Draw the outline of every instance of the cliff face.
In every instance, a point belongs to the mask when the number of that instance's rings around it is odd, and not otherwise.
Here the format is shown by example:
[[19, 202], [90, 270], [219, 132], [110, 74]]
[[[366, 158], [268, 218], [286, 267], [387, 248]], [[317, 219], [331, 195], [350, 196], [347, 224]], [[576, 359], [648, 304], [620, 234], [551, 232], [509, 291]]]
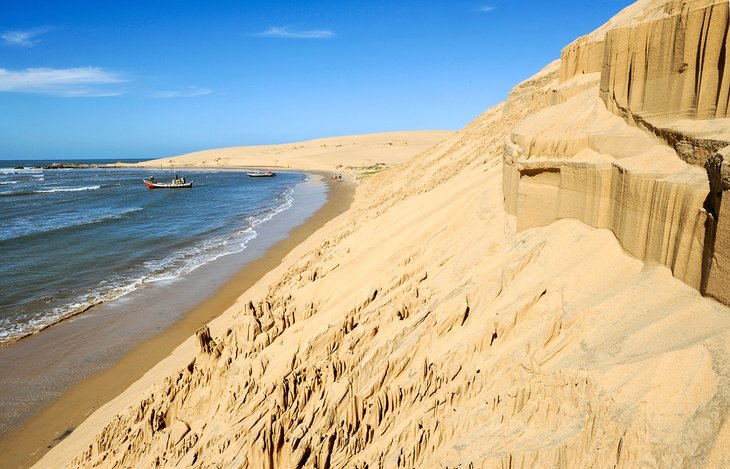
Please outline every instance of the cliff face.
[[566, 81], [578, 75], [583, 75], [597, 72], [601, 72], [603, 63], [604, 53], [604, 41], [592, 40], [587, 37], [583, 37], [563, 49], [561, 55], [560, 78], [561, 83]]
[[[726, 280], [728, 240], [722, 224], [730, 217], [730, 204], [722, 204], [729, 179], [726, 148], [712, 153], [706, 167], [685, 162], [665, 138], [605, 106], [591, 64], [584, 75], [562, 76], [560, 61], [515, 88], [506, 102], [490, 109], [464, 129], [394, 170], [385, 171], [362, 183], [352, 209], [309, 239], [228, 310], [122, 395], [94, 414], [39, 462], [40, 467], [153, 467], [330, 468], [455, 467], [495, 468], [572, 467], [730, 467], [730, 308], [700, 295], [696, 288], [711, 290]], [[611, 27], [664, 18], [664, 2], [643, 0], [608, 23]], [[591, 37], [603, 41], [610, 27]]]
[[728, 3], [720, 0], [702, 0], [684, 1], [675, 0], [664, 3], [664, 18], [607, 31], [603, 53], [601, 96], [609, 108], [629, 109], [633, 113], [650, 120], [679, 119], [714, 119], [728, 117], [730, 82], [730, 63], [727, 59], [728, 43]]
[[671, 268], [675, 276], [689, 285], [730, 305], [729, 221], [721, 200], [730, 187], [722, 175], [728, 169], [725, 149], [730, 143], [730, 121], [727, 117], [730, 88], [730, 63], [728, 59], [728, 3], [720, 0], [677, 1], [639, 2], [597, 31], [565, 47], [561, 56], [559, 79], [553, 84], [551, 106], [515, 127], [506, 148], [504, 180], [506, 207], [517, 216], [519, 229], [544, 225], [560, 218], [577, 218], [592, 226], [611, 229], [628, 252], [647, 261], [661, 263]]

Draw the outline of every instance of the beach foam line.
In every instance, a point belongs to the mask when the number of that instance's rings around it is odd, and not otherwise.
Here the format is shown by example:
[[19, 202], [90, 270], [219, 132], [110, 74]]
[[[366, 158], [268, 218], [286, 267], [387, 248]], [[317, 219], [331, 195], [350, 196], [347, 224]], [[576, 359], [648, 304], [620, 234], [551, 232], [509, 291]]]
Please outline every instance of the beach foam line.
[[[228, 251], [205, 253], [205, 247], [200, 246], [190, 248], [170, 257], [146, 265], [146, 271], [120, 279], [110, 286], [97, 288], [74, 298], [69, 298], [68, 303], [54, 308], [50, 313], [46, 312], [22, 324], [6, 322], [0, 319], [0, 347], [5, 346], [83, 313], [95, 306], [115, 300], [135, 291], [143, 284], [174, 280], [226, 255], [238, 253], [244, 250], [247, 243], [256, 237], [256, 233], [250, 227], [237, 234], [249, 234], [241, 241], [240, 248]], [[193, 259], [176, 267], [175, 260]], [[224, 242], [220, 242], [218, 247], [226, 247], [228, 239]], [[235, 235], [230, 238], [239, 238]]]
[[61, 306], [56, 307], [50, 312], [42, 312], [31, 318], [27, 322], [19, 323], [10, 318], [6, 319], [0, 319], [0, 347], [11, 344], [23, 338], [34, 334], [54, 325], [81, 314], [97, 305], [112, 301], [134, 291], [143, 283], [143, 279], [132, 279], [129, 283], [121, 285], [115, 285], [109, 288], [99, 288], [91, 291], [84, 295], [74, 298], [69, 298], [69, 302]]
[[96, 190], [101, 188], [100, 184], [94, 186], [72, 187], [60, 187], [47, 189], [31, 190], [17, 191], [11, 192], [1, 192], [0, 197], [18, 197], [36, 195], [47, 193], [68, 192], [74, 192]]
[[[173, 256], [148, 264], [149, 274], [141, 280], [146, 283], [151, 283], [170, 280], [189, 273], [206, 264], [225, 256], [242, 252], [250, 241], [256, 238], [258, 234], [254, 228], [270, 220], [278, 214], [291, 208], [294, 200], [293, 196], [294, 188], [289, 188], [280, 195], [284, 202], [275, 207], [264, 210], [254, 215], [247, 217], [248, 227], [223, 237], [215, 237], [207, 240], [200, 245], [190, 247]], [[194, 259], [179, 266], [174, 265], [179, 259]]]

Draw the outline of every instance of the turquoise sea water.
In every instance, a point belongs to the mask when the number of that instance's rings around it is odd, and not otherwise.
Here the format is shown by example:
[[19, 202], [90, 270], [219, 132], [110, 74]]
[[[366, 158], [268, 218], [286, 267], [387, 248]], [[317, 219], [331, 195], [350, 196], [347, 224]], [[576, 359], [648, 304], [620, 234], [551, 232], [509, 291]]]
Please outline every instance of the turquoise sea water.
[[257, 226], [289, 208], [293, 201], [294, 187], [307, 179], [306, 175], [295, 173], [279, 173], [275, 178], [248, 178], [244, 172], [232, 171], [179, 170], [179, 174], [194, 182], [192, 189], [148, 190], [141, 180], [152, 175], [164, 182], [175, 175], [169, 170], [129, 169], [35, 169], [30, 167], [48, 163], [35, 161], [0, 161], [0, 342], [8, 341], [48, 325], [93, 305], [125, 295], [145, 283], [162, 281], [180, 276], [223, 255], [242, 251], [250, 240], [257, 236]]

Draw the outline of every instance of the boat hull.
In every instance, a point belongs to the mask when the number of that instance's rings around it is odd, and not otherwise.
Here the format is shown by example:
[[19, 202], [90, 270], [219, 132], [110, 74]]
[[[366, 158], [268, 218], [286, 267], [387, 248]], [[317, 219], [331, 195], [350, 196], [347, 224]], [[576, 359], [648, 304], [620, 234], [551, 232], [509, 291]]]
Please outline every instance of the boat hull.
[[191, 188], [194, 182], [188, 182], [180, 184], [168, 183], [158, 183], [152, 182], [148, 180], [143, 179], [146, 186], [150, 189], [172, 189]]
[[248, 172], [246, 173], [248, 176], [253, 178], [258, 177], [273, 177], [277, 174], [271, 171], [267, 171], [265, 172]]

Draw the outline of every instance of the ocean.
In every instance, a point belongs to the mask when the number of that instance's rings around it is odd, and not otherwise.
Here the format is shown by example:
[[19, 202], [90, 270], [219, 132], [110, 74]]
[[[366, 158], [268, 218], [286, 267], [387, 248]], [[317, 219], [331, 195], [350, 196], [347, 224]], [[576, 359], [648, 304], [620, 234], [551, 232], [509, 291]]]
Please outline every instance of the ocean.
[[[7, 161], [0, 161], [0, 344], [9, 342], [83, 311], [96, 304], [119, 298], [146, 284], [174, 279], [225, 255], [244, 251], [247, 243], [257, 236], [257, 227], [291, 207], [296, 186], [308, 180], [306, 174], [283, 172], [272, 178], [248, 178], [243, 171], [177, 170], [179, 175], [194, 181], [192, 189], [148, 190], [141, 180], [154, 175], [158, 181], [169, 181], [175, 174], [170, 170], [102, 168], [84, 169], [37, 169], [32, 167], [51, 164], [44, 161]], [[107, 164], [113, 161], [81, 161], [85, 163]]]

